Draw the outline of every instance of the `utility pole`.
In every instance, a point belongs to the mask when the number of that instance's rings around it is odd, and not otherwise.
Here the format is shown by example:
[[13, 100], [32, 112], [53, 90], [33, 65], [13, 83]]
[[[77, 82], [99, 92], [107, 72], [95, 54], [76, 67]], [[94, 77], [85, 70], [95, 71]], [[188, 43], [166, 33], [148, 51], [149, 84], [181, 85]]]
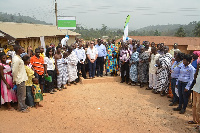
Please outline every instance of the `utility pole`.
[[55, 10], [56, 22], [56, 26], [58, 26], [57, 19], [57, 4], [56, 0], [55, 1]]

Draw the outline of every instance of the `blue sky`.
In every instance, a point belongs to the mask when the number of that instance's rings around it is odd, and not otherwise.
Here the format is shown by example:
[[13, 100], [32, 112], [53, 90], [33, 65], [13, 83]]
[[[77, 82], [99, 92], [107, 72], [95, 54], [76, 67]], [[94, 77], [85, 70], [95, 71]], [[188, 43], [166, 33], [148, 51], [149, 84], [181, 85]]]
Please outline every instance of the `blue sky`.
[[[124, 25], [127, 14], [131, 16], [129, 27], [131, 29], [136, 29], [151, 25], [180, 24], [187, 24], [192, 21], [200, 21], [200, 0], [57, 0], [58, 6], [58, 16], [76, 16], [78, 24], [88, 28], [100, 28], [102, 24], [104, 24], [111, 28], [117, 28], [122, 29]], [[34, 17], [41, 20], [55, 24], [54, 3], [55, 0], [4, 0], [0, 0], [0, 12], [5, 12], [15, 14], [19, 14]]]

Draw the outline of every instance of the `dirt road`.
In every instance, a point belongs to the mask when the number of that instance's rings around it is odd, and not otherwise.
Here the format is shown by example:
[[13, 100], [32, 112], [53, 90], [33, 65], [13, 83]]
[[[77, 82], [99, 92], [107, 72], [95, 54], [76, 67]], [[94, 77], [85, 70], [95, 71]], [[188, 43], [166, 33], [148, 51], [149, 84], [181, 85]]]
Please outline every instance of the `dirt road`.
[[170, 133], [174, 132], [181, 133], [185, 132], [189, 133], [196, 132], [193, 126], [187, 124], [187, 120], [192, 120], [192, 113], [190, 107], [183, 116], [177, 112], [172, 111], [172, 107], [167, 106], [169, 103], [168, 98], [159, 96], [139, 87], [134, 87], [119, 83], [119, 77], [114, 79], [109, 77], [110, 78], [101, 78], [101, 80], [96, 79], [90, 80], [84, 80], [83, 84], [73, 85], [62, 91], [56, 93], [52, 95], [48, 94], [44, 97], [44, 101], [42, 103], [44, 107], [36, 109], [32, 107], [30, 113], [22, 113], [15, 111], [7, 111], [4, 107], [0, 109], [0, 133], [38, 132], [45, 133], [53, 132], [62, 133], [89, 133], [93, 132], [97, 133], [101, 132], [108, 133], [149, 133], [154, 133], [163, 132]]

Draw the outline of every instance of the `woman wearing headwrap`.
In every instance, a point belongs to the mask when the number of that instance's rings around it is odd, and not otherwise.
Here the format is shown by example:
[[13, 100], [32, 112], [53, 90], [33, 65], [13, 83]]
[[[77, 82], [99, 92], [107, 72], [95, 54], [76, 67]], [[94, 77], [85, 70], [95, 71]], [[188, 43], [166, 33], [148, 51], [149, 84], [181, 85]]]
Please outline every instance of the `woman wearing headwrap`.
[[200, 63], [200, 51], [194, 51], [193, 54], [197, 56], [197, 64]]

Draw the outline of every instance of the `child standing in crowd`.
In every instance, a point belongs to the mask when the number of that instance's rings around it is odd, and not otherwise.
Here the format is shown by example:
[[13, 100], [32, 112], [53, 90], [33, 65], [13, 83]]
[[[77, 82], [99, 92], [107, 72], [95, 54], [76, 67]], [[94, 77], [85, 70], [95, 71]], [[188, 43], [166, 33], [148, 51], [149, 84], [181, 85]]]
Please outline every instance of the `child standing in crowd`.
[[38, 103], [43, 100], [43, 95], [42, 97], [41, 91], [38, 80], [37, 78], [33, 78], [32, 80], [33, 82], [32, 88], [32, 92], [34, 96], [35, 107], [37, 108], [40, 107], [44, 107], [40, 104]]
[[39, 81], [40, 86], [42, 94], [44, 95], [43, 92], [43, 87], [45, 83], [43, 82], [45, 82], [44, 79], [44, 59], [41, 55], [40, 57], [41, 50], [38, 48], [36, 48], [35, 50], [35, 54], [32, 58], [31, 56], [30, 62], [35, 72], [35, 79], [36, 77]]
[[56, 48], [57, 50], [57, 54], [55, 56], [56, 67], [57, 73], [57, 86], [60, 92], [61, 91], [62, 91], [64, 87], [64, 84], [65, 86], [67, 80], [66, 77], [64, 70], [64, 62], [63, 55], [61, 53], [61, 46], [57, 46]]
[[[63, 69], [65, 78], [63, 79], [65, 79], [64, 84], [64, 85], [68, 83], [69, 78], [68, 71], [68, 59], [69, 53], [65, 51], [63, 54], [63, 62], [64, 60]], [[65, 85], [64, 88], [65, 89], [66, 89]]]
[[130, 76], [131, 83], [129, 83], [130, 85], [135, 86], [138, 80], [136, 79], [138, 79], [138, 75], [137, 71], [138, 67], [137, 69], [139, 58], [139, 53], [135, 50], [137, 49], [135, 45], [133, 47], [133, 54], [131, 55], [130, 64], [130, 74], [129, 72]]
[[0, 54], [0, 59], [1, 61], [0, 66], [1, 82], [1, 104], [7, 103], [8, 110], [11, 111], [15, 109], [12, 106], [11, 108], [10, 102], [17, 102], [16, 92], [12, 89], [13, 87], [11, 67], [6, 62], [6, 56], [2, 51]]
[[183, 114], [185, 113], [188, 102], [189, 96], [188, 98], [189, 94], [189, 90], [194, 78], [194, 67], [190, 64], [192, 59], [193, 58], [189, 55], [185, 55], [183, 59], [183, 64], [180, 70], [180, 76], [179, 74], [178, 80], [176, 84], [178, 85], [179, 101], [179, 106], [176, 108], [174, 108], [174, 111], [181, 111], [178, 113]]
[[156, 72], [157, 68], [156, 66], [155, 68], [156, 60], [158, 60], [160, 55], [157, 53], [157, 51], [156, 47], [151, 47], [151, 54], [149, 60], [150, 63], [149, 68], [149, 84], [148, 88], [145, 89], [150, 90], [154, 89], [153, 90], [153, 93], [156, 88], [157, 80]]
[[29, 80], [28, 79], [25, 68], [24, 63], [20, 56], [21, 52], [22, 54], [22, 49], [20, 45], [16, 44], [14, 47], [14, 48], [16, 55], [13, 57], [12, 62], [12, 71], [14, 84], [18, 85], [17, 86], [17, 90], [18, 106], [18, 110], [24, 113], [30, 112], [29, 111], [28, 109], [27, 111], [27, 105], [25, 104], [26, 94], [26, 90], [25, 81]]
[[33, 107], [34, 105], [34, 101], [32, 91], [32, 87], [33, 83], [32, 80], [34, 77], [34, 71], [29, 67], [30, 61], [30, 57], [28, 55], [24, 55], [26, 56], [23, 56], [22, 60], [24, 61], [25, 68], [27, 75], [28, 79], [25, 83], [26, 89], [26, 103], [29, 107]]
[[147, 54], [144, 50], [144, 46], [141, 46], [140, 51], [141, 53], [139, 54], [139, 58], [138, 73], [140, 85], [140, 88], [144, 87], [144, 83], [147, 83], [148, 75], [147, 71], [148, 67], [149, 59], [148, 52]]

